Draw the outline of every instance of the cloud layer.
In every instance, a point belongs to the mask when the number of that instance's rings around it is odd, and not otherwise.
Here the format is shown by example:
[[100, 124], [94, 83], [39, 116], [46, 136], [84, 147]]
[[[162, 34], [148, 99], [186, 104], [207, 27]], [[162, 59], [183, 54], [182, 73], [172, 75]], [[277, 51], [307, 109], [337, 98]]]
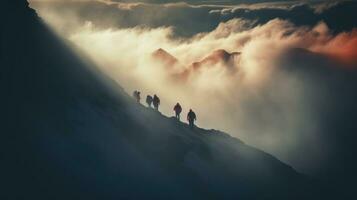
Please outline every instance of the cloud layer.
[[[253, 21], [257, 24], [264, 24], [276, 18], [287, 20], [299, 26], [304, 25], [312, 26], [321, 21], [325, 22], [331, 30], [336, 32], [349, 31], [355, 26], [355, 22], [351, 19], [357, 18], [356, 10], [357, 6], [357, 2], [314, 3], [304, 4], [293, 2], [283, 2], [252, 4], [226, 5], [212, 5], [208, 4], [192, 5], [185, 3], [157, 4], [135, 3], [110, 3], [102, 1], [81, 2], [73, 1], [65, 2], [53, 2], [49, 3], [33, 2], [31, 6], [35, 7], [46, 20], [50, 20], [52, 24], [56, 22], [56, 28], [62, 33], [72, 33], [79, 27], [83, 26], [87, 21], [91, 21], [97, 29], [120, 28], [130, 28], [141, 26], [149, 28], [168, 27], [174, 27], [174, 36], [185, 37], [191, 37], [196, 34], [203, 32], [209, 32], [214, 30], [220, 22], [225, 22], [235, 18], [240, 18]], [[66, 20], [56, 20], [56, 19], [66, 18]]]
[[[285, 72], [279, 62], [289, 49], [301, 49], [333, 59], [338, 58], [352, 65], [356, 62], [356, 31], [335, 35], [331, 34], [326, 24], [320, 23], [313, 27], [297, 27], [286, 21], [275, 19], [263, 25], [248, 29], [251, 23], [237, 18], [225, 23], [221, 23], [216, 29], [209, 33], [203, 33], [186, 40], [172, 38], [173, 28], [138, 28], [98, 31], [89, 23], [80, 31], [69, 38], [92, 56], [101, 68], [115, 79], [130, 92], [135, 89], [139, 89], [145, 94], [157, 93], [161, 96], [163, 104], [162, 111], [168, 115], [172, 114], [172, 107], [178, 100], [184, 107], [184, 112], [191, 108], [196, 110], [199, 116], [199, 124], [205, 127], [224, 129], [250, 143], [291, 162], [295, 159], [290, 158], [299, 155], [300, 150], [295, 148], [306, 144], [320, 150], [316, 141], [319, 136], [319, 126], [314, 117], [317, 111], [310, 106], [310, 101], [320, 98], [313, 92], [319, 89], [301, 81], [299, 76]], [[171, 70], [151, 58], [152, 52], [162, 47], [178, 59], [181, 67], [189, 67], [191, 63], [202, 60], [214, 50], [223, 49], [229, 52], [241, 52], [240, 58], [236, 66], [237, 73], [230, 74], [219, 64], [204, 69], [196, 72], [185, 82], [178, 82], [170, 76]], [[310, 153], [311, 159], [306, 163], [313, 164], [312, 160], [322, 161], [316, 158], [323, 158], [322, 152], [317, 150]], [[180, 67], [177, 71], [184, 70]]]

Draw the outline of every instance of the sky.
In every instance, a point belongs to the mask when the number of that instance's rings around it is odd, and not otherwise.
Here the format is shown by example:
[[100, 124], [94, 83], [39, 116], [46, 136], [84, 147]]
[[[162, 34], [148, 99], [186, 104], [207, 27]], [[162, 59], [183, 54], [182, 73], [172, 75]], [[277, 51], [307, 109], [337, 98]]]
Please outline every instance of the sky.
[[[350, 1], [267, 2], [255, 4], [238, 4], [242, 1], [230, 1], [226, 3], [215, 1], [186, 1], [189, 3], [163, 3], [159, 0], [145, 1], [141, 4], [136, 1], [89, 1], [83, 2], [62, 0], [50, 3], [32, 1], [31, 5], [49, 26], [65, 39], [72, 42], [95, 62], [101, 70], [119, 83], [130, 94], [137, 89], [141, 91], [143, 100], [147, 94], [159, 94], [162, 104], [160, 110], [167, 116], [173, 116], [172, 107], [178, 102], [182, 104], [184, 116], [191, 107], [196, 112], [199, 126], [203, 127], [223, 130], [251, 145], [270, 153], [301, 171], [306, 172], [317, 171], [333, 150], [333, 141], [326, 134], [327, 124], [321, 113], [330, 113], [331, 107], [339, 109], [341, 99], [348, 98], [355, 99], [349, 91], [331, 95], [330, 90], [347, 80], [354, 84], [354, 78], [346, 79], [350, 74], [345, 71], [357, 67], [357, 37], [355, 9], [357, 4]], [[163, 56], [155, 57], [153, 53], [162, 48], [165, 52]], [[168, 63], [167, 59], [173, 57], [177, 61]], [[325, 103], [325, 98], [333, 100]], [[326, 76], [329, 72], [336, 75]]]

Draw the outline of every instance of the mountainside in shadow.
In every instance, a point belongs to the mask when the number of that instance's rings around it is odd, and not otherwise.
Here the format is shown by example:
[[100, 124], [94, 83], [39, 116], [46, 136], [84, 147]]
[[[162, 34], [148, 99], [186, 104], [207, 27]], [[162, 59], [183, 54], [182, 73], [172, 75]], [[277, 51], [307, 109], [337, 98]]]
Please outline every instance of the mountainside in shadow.
[[2, 96], [0, 101], [1, 109], [1, 149], [2, 154], [1, 175], [4, 185], [1, 193], [2, 199], [250, 199], [314, 199], [322, 197], [327, 193], [316, 183], [270, 155], [246, 145], [239, 140], [219, 131], [199, 129], [190, 130], [187, 125], [163, 116], [159, 113], [135, 103], [121, 88], [99, 73], [94, 66], [84, 61], [73, 53], [66, 42], [59, 39], [39, 20], [34, 11], [27, 7], [27, 2], [23, 0], [13, 1], [7, 0], [2, 4], [1, 39], [1, 64], [0, 85]]

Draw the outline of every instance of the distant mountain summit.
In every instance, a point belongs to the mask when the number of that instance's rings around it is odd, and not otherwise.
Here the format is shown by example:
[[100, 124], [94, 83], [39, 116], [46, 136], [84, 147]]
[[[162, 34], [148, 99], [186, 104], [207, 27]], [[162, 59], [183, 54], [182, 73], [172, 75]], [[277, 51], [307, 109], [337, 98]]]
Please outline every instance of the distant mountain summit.
[[[221, 64], [228, 68], [232, 68], [235, 67], [237, 61], [239, 60], [241, 52], [234, 52], [230, 53], [223, 49], [219, 49], [214, 51], [200, 61], [194, 62], [187, 68], [190, 68], [197, 69], [204, 66], [207, 67], [213, 66], [219, 64]], [[162, 63], [162, 64], [170, 66], [175, 65], [179, 63], [179, 60], [165, 50], [161, 48], [158, 49], [152, 53], [152, 57], [156, 60]]]
[[169, 67], [175, 65], [179, 63], [178, 59], [176, 58], [172, 55], [163, 49], [161, 48], [158, 49], [152, 53], [152, 57], [156, 60], [160, 62]]
[[210, 67], [220, 64], [224, 67], [231, 69], [235, 68], [237, 67], [237, 63], [240, 56], [240, 54], [239, 52], [235, 52], [229, 53], [225, 50], [223, 49], [219, 49], [214, 51], [213, 52], [202, 60], [201, 61], [192, 63], [192, 65], [191, 65], [194, 70], [196, 70], [202, 67]]
[[[214, 51], [210, 54], [205, 57], [200, 61], [193, 62], [193, 63], [187, 66], [182, 65], [180, 61], [175, 57], [165, 50], [161, 48], [159, 48], [151, 54], [153, 59], [158, 62], [166, 68], [169, 75], [176, 83], [185, 82], [190, 76], [194, 76], [197, 71], [217, 67], [222, 67], [226, 70], [232, 75], [236, 71], [238, 70], [239, 66], [239, 61], [241, 53], [239, 52], [232, 52], [230, 53], [223, 49], [219, 49]], [[173, 70], [175, 66], [179, 70]]]

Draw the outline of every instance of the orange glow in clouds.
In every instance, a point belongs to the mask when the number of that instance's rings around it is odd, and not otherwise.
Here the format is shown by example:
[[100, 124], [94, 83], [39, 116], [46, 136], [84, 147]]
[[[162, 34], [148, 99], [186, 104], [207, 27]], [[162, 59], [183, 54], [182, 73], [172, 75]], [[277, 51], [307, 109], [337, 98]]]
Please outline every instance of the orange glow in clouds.
[[348, 65], [349, 66], [356, 66], [357, 62], [357, 29], [354, 29], [354, 30], [350, 32], [346, 32], [338, 34], [337, 36], [333, 38], [327, 43], [319, 50], [317, 51], [320, 51], [329, 55], [334, 58], [336, 58], [340, 61]]

